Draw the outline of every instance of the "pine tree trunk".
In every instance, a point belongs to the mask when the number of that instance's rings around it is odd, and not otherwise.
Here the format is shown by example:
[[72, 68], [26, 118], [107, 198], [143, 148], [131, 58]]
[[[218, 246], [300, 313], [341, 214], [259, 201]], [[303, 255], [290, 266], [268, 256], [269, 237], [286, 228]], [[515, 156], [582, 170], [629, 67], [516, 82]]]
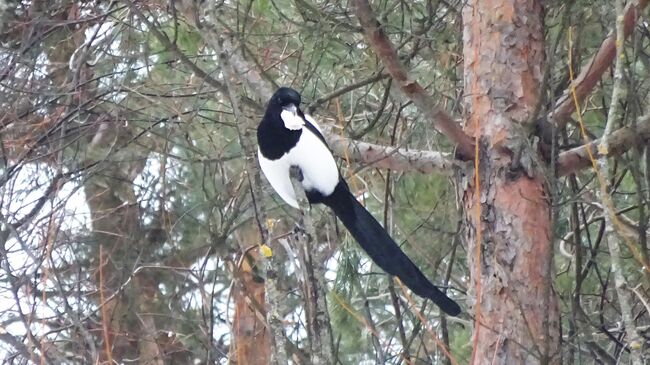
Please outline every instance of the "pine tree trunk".
[[479, 323], [475, 328], [475, 364], [532, 364], [559, 363], [559, 319], [557, 301], [551, 286], [552, 267], [551, 206], [544, 169], [528, 140], [540, 95], [544, 66], [543, 8], [539, 0], [497, 0], [485, 1], [469, 0], [463, 8], [464, 73], [465, 103], [467, 114], [466, 133], [478, 137], [479, 154], [478, 165], [480, 182], [477, 188], [473, 170], [459, 187], [464, 206], [469, 258], [473, 304]]

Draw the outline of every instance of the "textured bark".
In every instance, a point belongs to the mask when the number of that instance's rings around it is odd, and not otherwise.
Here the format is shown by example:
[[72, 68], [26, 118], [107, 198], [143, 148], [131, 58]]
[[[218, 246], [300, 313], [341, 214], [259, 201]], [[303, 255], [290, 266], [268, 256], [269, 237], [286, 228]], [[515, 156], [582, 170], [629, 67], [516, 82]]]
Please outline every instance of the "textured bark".
[[[466, 223], [473, 304], [479, 315], [479, 325], [475, 327], [475, 364], [525, 364], [558, 363], [559, 331], [557, 302], [551, 287], [552, 254], [550, 201], [547, 195], [544, 176], [536, 155], [526, 140], [528, 125], [539, 97], [544, 58], [542, 4], [537, 0], [500, 0], [480, 1], [475, 0], [466, 2], [462, 12], [464, 29], [465, 104], [468, 110], [466, 133], [479, 138], [479, 165], [480, 189], [474, 183], [474, 172], [469, 173], [464, 184], [460, 184]], [[480, 236], [480, 263], [476, 262], [477, 242]], [[481, 198], [477, 208], [477, 192]], [[478, 208], [481, 213], [477, 222]]]
[[634, 310], [633, 311], [634, 296], [628, 289], [628, 284], [622, 263], [621, 243], [615, 232], [615, 226], [618, 222], [613, 202], [609, 192], [609, 186], [610, 177], [607, 153], [609, 149], [609, 140], [614, 124], [623, 118], [622, 102], [625, 96], [623, 75], [624, 71], [625, 53], [623, 48], [625, 43], [625, 20], [623, 8], [623, 0], [615, 0], [616, 16], [616, 58], [613, 77], [614, 83], [612, 89], [610, 105], [608, 112], [606, 124], [598, 150], [606, 152], [598, 159], [598, 167], [600, 171], [599, 180], [599, 197], [602, 202], [604, 209], [605, 233], [604, 237], [610, 253], [610, 269], [613, 274], [615, 287], [621, 312], [622, 322], [625, 328], [627, 346], [630, 353], [630, 362], [634, 365], [641, 365], [645, 363], [641, 349], [643, 341], [637, 331]]
[[[264, 310], [265, 296], [265, 287], [263, 281], [255, 277], [249, 260], [245, 256], [237, 269], [239, 273], [232, 292], [235, 309], [232, 332], [234, 345], [234, 353], [230, 356], [232, 364], [269, 364], [271, 357], [271, 337], [266, 325], [266, 314]], [[259, 234], [254, 226], [249, 229], [244, 229], [245, 233], [239, 239], [245, 238], [243, 242], [253, 245], [259, 240]], [[250, 250], [251, 260], [255, 260], [258, 255], [255, 250]]]
[[138, 313], [139, 323], [138, 351], [139, 359], [139, 363], [145, 365], [163, 365], [163, 354], [157, 340], [157, 327], [154, 319], [156, 311], [155, 299], [157, 291], [158, 280], [152, 275], [148, 275], [144, 272], [138, 274], [133, 282], [135, 287], [140, 289], [140, 295], [135, 296]]
[[[233, 323], [234, 347], [235, 352], [231, 357], [231, 363], [238, 364], [266, 364], [270, 363], [271, 346], [270, 337], [265, 322], [265, 314], [258, 310], [263, 307], [265, 296], [264, 284], [259, 279], [255, 280], [248, 264], [244, 261], [245, 267], [242, 267], [241, 277], [239, 281], [233, 289], [233, 297], [235, 305], [235, 314]], [[253, 301], [260, 306], [256, 308]]]

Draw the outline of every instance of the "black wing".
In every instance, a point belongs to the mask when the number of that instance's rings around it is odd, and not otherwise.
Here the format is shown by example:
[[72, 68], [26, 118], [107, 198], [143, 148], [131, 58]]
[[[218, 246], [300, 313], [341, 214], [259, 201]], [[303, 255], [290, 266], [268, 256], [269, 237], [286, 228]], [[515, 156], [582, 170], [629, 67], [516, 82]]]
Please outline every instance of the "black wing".
[[316, 126], [311, 123], [305, 116], [301, 110], [298, 110], [299, 114], [302, 119], [303, 119], [305, 123], [305, 127], [314, 134], [329, 148], [329, 146], [326, 141], [324, 137]]

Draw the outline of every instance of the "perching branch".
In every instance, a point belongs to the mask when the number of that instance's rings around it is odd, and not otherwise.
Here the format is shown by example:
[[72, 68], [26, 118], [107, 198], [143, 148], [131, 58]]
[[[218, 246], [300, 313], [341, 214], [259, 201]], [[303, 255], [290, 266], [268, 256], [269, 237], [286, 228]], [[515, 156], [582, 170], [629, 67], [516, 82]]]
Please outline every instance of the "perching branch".
[[434, 172], [449, 175], [453, 172], [453, 168], [460, 166], [460, 162], [454, 159], [451, 153], [432, 151], [418, 150], [414, 150], [368, 143], [354, 140], [333, 134], [328, 134], [327, 139], [331, 149], [337, 155], [360, 164], [372, 165], [374, 167], [388, 169], [401, 172], [410, 171], [416, 171], [422, 173], [432, 173]]
[[306, 303], [305, 308], [308, 329], [310, 333], [311, 357], [311, 364], [326, 365], [334, 363], [334, 349], [329, 314], [326, 297], [327, 293], [327, 287], [325, 279], [325, 259], [322, 248], [320, 249], [314, 245], [317, 236], [308, 208], [310, 206], [301, 183], [302, 175], [298, 168], [291, 168], [291, 180], [300, 208], [300, 223], [305, 232], [296, 234], [300, 257], [305, 274], [304, 282]]
[[381, 60], [387, 71], [396, 82], [400, 89], [419, 109], [433, 124], [436, 129], [454, 142], [457, 146], [461, 158], [466, 159], [471, 157], [473, 152], [473, 143], [471, 139], [449, 115], [439, 108], [433, 99], [417, 81], [411, 79], [399, 60], [396, 49], [384, 31], [381, 25], [376, 19], [372, 9], [367, 0], [353, 0], [355, 11], [369, 43]]
[[[455, 160], [451, 154], [442, 152], [400, 148], [358, 141], [336, 135], [329, 132], [326, 137], [333, 152], [339, 157], [346, 158], [356, 163], [372, 165], [373, 167], [402, 172], [416, 171], [422, 173], [439, 173], [447, 175], [451, 174], [454, 168], [460, 166], [461, 162]], [[608, 157], [618, 156], [637, 146], [650, 141], [650, 114], [639, 119], [636, 130], [631, 127], [623, 127], [611, 133], [609, 137], [609, 146]], [[587, 151], [588, 147], [596, 158], [601, 157], [597, 150], [600, 138], [587, 144], [559, 153], [557, 164], [557, 176], [564, 176], [592, 166]]]

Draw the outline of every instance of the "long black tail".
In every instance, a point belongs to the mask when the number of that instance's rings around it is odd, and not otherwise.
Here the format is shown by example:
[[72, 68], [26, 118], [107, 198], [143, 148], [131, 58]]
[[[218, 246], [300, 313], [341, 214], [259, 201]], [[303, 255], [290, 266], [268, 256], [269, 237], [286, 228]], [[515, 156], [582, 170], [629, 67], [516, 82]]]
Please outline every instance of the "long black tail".
[[460, 314], [461, 309], [457, 303], [448, 297], [428, 280], [412, 261], [406, 256], [378, 222], [353, 196], [344, 182], [339, 182], [333, 194], [323, 199], [323, 203], [330, 207], [373, 261], [386, 272], [397, 277], [416, 294], [423, 297], [429, 298], [448, 314], [454, 316]]

